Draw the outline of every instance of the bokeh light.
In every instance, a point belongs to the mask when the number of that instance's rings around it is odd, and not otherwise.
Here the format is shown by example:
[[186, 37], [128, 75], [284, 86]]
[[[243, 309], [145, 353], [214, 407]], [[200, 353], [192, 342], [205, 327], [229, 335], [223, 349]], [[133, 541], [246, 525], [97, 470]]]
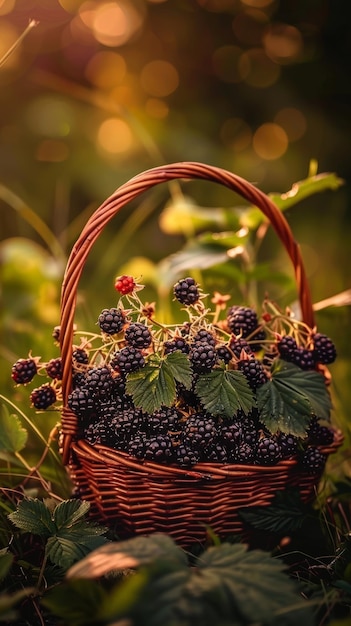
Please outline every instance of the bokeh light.
[[239, 60], [243, 50], [238, 46], [230, 45], [226, 45], [215, 50], [212, 59], [213, 69], [218, 78], [227, 83], [237, 83], [242, 80], [242, 76], [239, 70], [238, 65]]
[[120, 54], [110, 51], [101, 51], [92, 56], [85, 69], [85, 74], [92, 84], [101, 89], [110, 89], [121, 83], [125, 77], [127, 70], [125, 60]]
[[140, 75], [140, 83], [144, 90], [150, 95], [156, 97], [166, 97], [175, 91], [179, 84], [179, 76], [177, 70], [170, 62], [162, 60], [155, 60], [146, 64], [143, 68]]
[[158, 119], [163, 119], [167, 117], [169, 113], [169, 108], [165, 101], [157, 98], [148, 98], [145, 104], [145, 110], [147, 114], [151, 117]]
[[27, 108], [26, 115], [26, 122], [31, 131], [37, 134], [46, 136], [48, 138], [54, 138], [65, 137], [69, 134], [74, 123], [74, 119], [73, 108], [65, 101], [53, 96], [44, 96], [32, 101]]
[[98, 130], [97, 139], [100, 147], [106, 152], [112, 154], [121, 154], [130, 151], [133, 146], [134, 141], [132, 132], [128, 124], [122, 118], [112, 117], [114, 118], [109, 118], [102, 122]]
[[238, 62], [238, 67], [240, 74], [246, 83], [257, 88], [265, 88], [273, 84], [278, 80], [280, 73], [280, 66], [278, 65], [268, 58], [263, 50], [259, 48], [254, 48], [242, 53]]
[[288, 138], [284, 129], [276, 123], [264, 123], [255, 131], [253, 138], [253, 148], [258, 156], [265, 160], [275, 160], [282, 156], [286, 151], [288, 147]]
[[248, 9], [240, 12], [234, 17], [232, 25], [233, 31], [238, 42], [248, 45], [257, 46], [261, 44], [263, 33], [268, 21], [267, 17], [263, 11], [252, 9]]
[[301, 55], [303, 48], [303, 42], [301, 33], [297, 28], [291, 25], [275, 23], [277, 24], [272, 24], [267, 28], [263, 38], [263, 44], [267, 55], [276, 62], [281, 64], [294, 62]]
[[12, 11], [15, 5], [15, 0], [0, 0], [0, 16], [6, 15]]
[[284, 129], [287, 135], [290, 142], [296, 141], [300, 139], [305, 133], [307, 129], [307, 123], [306, 118], [301, 111], [295, 108], [291, 107], [287, 107], [280, 110], [276, 115], [273, 121]]
[[97, 41], [106, 46], [113, 47], [122, 45], [129, 41], [142, 27], [144, 17], [135, 4], [127, 0], [120, 0], [117, 2], [84, 2], [79, 11], [80, 17], [84, 24], [91, 28]]

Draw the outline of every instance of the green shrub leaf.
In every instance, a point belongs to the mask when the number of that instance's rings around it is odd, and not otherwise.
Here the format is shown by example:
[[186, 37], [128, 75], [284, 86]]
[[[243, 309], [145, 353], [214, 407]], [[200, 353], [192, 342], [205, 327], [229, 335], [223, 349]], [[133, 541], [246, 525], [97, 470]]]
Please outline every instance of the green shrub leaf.
[[10, 453], [18, 452], [24, 448], [27, 442], [28, 434], [26, 430], [22, 426], [20, 420], [16, 414], [10, 414], [6, 406], [3, 406], [0, 415], [0, 451], [3, 452], [12, 452]]
[[45, 538], [49, 537], [54, 534], [56, 530], [56, 526], [53, 521], [49, 510], [41, 500], [30, 498], [24, 498], [18, 505], [16, 510], [8, 515], [9, 519], [21, 530], [25, 532], [29, 532], [42, 537]]
[[213, 415], [219, 415], [227, 417], [232, 417], [237, 410], [242, 409], [246, 415], [255, 404], [253, 394], [242, 372], [238, 371], [228, 371], [219, 369], [211, 371], [207, 374], [201, 374], [196, 385], [196, 391], [199, 396], [204, 407]]
[[257, 402], [263, 424], [273, 433], [279, 430], [285, 433], [290, 433], [297, 436], [304, 437], [312, 415], [314, 414], [324, 419], [330, 419], [331, 400], [322, 375], [314, 371], [304, 371], [292, 364], [279, 361], [273, 370], [271, 380], [257, 389]]
[[166, 355], [164, 361], [167, 367], [168, 367], [176, 381], [182, 384], [186, 389], [190, 389], [192, 381], [192, 372], [190, 363], [187, 355], [178, 350], [173, 352]]
[[2, 581], [7, 575], [12, 565], [14, 558], [13, 553], [9, 552], [7, 548], [4, 548], [0, 550], [0, 581]]
[[46, 552], [52, 563], [67, 570], [74, 563], [82, 559], [92, 551], [107, 542], [106, 538], [90, 533], [89, 525], [87, 523], [74, 529], [62, 530], [58, 533], [48, 539], [46, 546]]
[[284, 535], [295, 532], [301, 529], [308, 513], [310, 514], [310, 508], [301, 499], [300, 489], [288, 489], [290, 490], [277, 492], [271, 504], [267, 506], [252, 506], [243, 508], [238, 511], [244, 521], [250, 524], [255, 528]]
[[84, 502], [74, 499], [76, 500], [67, 500], [62, 502], [55, 507], [53, 514], [53, 518], [56, 525], [57, 529], [59, 529], [63, 527], [68, 528], [75, 524], [79, 521], [88, 513], [90, 506], [89, 502], [85, 501]]

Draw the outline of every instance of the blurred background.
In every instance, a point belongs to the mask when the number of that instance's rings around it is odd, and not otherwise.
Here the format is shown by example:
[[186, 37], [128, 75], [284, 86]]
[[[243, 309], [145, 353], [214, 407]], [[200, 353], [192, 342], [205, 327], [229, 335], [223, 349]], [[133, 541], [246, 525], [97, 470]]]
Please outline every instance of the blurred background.
[[[300, 245], [310, 281], [314, 304], [350, 289], [351, 210], [349, 205], [351, 184], [350, 135], [351, 126], [350, 35], [346, 0], [22, 0], [0, 0], [0, 174], [2, 311], [1, 316], [1, 391], [28, 412], [28, 391], [13, 386], [10, 376], [12, 362], [31, 351], [45, 360], [59, 354], [50, 334], [59, 321], [60, 288], [67, 255], [90, 214], [122, 183], [142, 170], [166, 163], [188, 160], [201, 161], [232, 170], [268, 193], [284, 194], [297, 182], [322, 172], [335, 173], [332, 184], [316, 187], [291, 208], [285, 207], [287, 218]], [[142, 275], [146, 286], [146, 299], [157, 300], [172, 271], [164, 260], [176, 253], [194, 236], [211, 228], [226, 232], [242, 226], [237, 208], [245, 204], [217, 185], [183, 183], [154, 191], [114, 219], [95, 247], [81, 281], [77, 315], [80, 323], [93, 328], [101, 308], [115, 306], [114, 277], [126, 271]], [[332, 367], [336, 421], [348, 430], [348, 408], [351, 403], [350, 307], [345, 300], [341, 306], [317, 306], [316, 316], [320, 331], [332, 336], [338, 348], [338, 360]], [[285, 305], [291, 296], [291, 267], [274, 233], [266, 232], [256, 262], [262, 270], [251, 277], [264, 279], [257, 292], [263, 295], [271, 283], [274, 297]], [[210, 289], [218, 287], [238, 296], [230, 271], [235, 265], [201, 265], [196, 260], [185, 270], [208, 281]], [[220, 206], [229, 209], [230, 218], [218, 219]], [[45, 418], [38, 416], [39, 424], [45, 429]]]

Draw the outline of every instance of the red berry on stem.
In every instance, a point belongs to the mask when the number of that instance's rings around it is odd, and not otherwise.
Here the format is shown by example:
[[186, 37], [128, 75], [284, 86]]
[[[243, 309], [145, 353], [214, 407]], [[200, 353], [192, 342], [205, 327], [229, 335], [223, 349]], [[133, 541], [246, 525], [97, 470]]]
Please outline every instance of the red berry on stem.
[[117, 277], [115, 283], [115, 289], [120, 293], [123, 295], [129, 294], [133, 292], [137, 286], [135, 281], [133, 277], [125, 275], [124, 275]]

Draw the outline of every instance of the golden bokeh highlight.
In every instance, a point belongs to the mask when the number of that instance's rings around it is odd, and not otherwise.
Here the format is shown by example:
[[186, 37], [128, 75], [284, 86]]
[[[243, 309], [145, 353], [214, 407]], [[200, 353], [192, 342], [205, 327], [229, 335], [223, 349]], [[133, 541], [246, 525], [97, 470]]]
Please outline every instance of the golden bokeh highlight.
[[217, 49], [214, 53], [212, 59], [213, 70], [217, 77], [223, 81], [229, 83], [236, 83], [241, 82], [242, 76], [238, 68], [238, 63], [243, 50], [238, 46], [230, 45], [226, 45]]
[[296, 141], [300, 139], [305, 133], [307, 129], [307, 122], [305, 117], [301, 111], [295, 108], [287, 107], [280, 110], [275, 116], [274, 121], [276, 123], [284, 129], [287, 135], [290, 142]]
[[15, 0], [0, 0], [0, 16], [6, 15], [8, 14], [14, 9], [15, 5]]
[[142, 26], [144, 17], [138, 10], [133, 2], [127, 0], [120, 0], [113, 2], [84, 2], [79, 9], [80, 20], [92, 30], [95, 38], [98, 42], [106, 46], [111, 47], [120, 46], [128, 42], [130, 38], [138, 32]]
[[252, 137], [252, 132], [250, 126], [241, 118], [234, 117], [226, 120], [223, 124], [220, 130], [220, 138], [224, 144], [236, 152], [240, 152], [248, 148], [251, 143]]
[[286, 151], [288, 147], [288, 138], [284, 129], [276, 123], [264, 123], [255, 131], [253, 138], [253, 146], [254, 150], [258, 156], [265, 160], [274, 160], [280, 158]]
[[179, 85], [179, 76], [175, 67], [167, 61], [161, 60], [155, 60], [146, 64], [143, 68], [140, 75], [140, 82], [143, 89], [151, 96], [158, 98], [166, 97], [173, 93]]
[[163, 100], [156, 98], [148, 98], [145, 104], [145, 110], [148, 115], [156, 119], [164, 119], [168, 116], [169, 112], [169, 108], [167, 104]]
[[134, 141], [133, 139], [133, 135], [129, 126], [123, 119], [113, 117], [105, 120], [99, 127], [97, 135], [97, 140], [100, 147], [109, 154], [118, 154], [130, 151], [133, 146]]
[[280, 66], [275, 63], [269, 58], [268, 58], [263, 49], [259, 48], [254, 48], [245, 52], [241, 55], [238, 63], [238, 67], [240, 74], [245, 82], [255, 88], [265, 88], [274, 84], [278, 79], [280, 75]]
[[303, 50], [303, 43], [302, 36], [299, 30], [295, 26], [279, 23], [275, 24], [271, 24], [267, 29], [263, 37], [263, 45], [266, 53], [274, 62], [283, 64], [293, 62], [300, 56]]
[[125, 60], [120, 54], [110, 51], [102, 51], [95, 54], [88, 63], [85, 70], [85, 75], [93, 85], [100, 89], [110, 89], [121, 83], [125, 77], [127, 70]]

